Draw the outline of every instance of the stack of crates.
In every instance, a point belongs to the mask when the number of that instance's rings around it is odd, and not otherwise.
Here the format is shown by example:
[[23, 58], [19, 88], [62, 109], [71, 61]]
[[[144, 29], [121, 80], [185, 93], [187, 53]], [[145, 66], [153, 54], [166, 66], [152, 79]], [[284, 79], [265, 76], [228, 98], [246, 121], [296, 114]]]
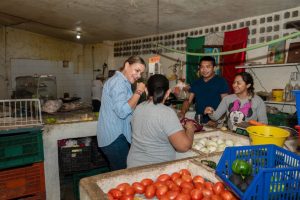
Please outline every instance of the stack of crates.
[[46, 199], [45, 187], [44, 164], [43, 162], [44, 158], [42, 136], [42, 131], [41, 127], [33, 127], [29, 128], [24, 128], [0, 130], [0, 199]]

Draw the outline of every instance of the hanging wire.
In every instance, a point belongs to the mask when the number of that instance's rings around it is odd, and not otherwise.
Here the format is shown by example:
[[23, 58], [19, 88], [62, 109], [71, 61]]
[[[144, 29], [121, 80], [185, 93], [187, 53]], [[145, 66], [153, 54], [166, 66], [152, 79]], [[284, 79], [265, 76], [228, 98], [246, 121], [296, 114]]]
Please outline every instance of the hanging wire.
[[295, 38], [299, 36], [300, 36], [300, 31], [298, 31], [286, 36], [264, 43], [259, 43], [255, 45], [250, 46], [245, 48], [229, 51], [217, 53], [195, 53], [191, 52], [181, 51], [167, 47], [157, 43], [157, 46], [168, 50], [172, 52], [176, 52], [182, 54], [184, 54], [194, 56], [215, 56], [220, 55], [220, 56], [224, 55], [228, 55], [252, 50], [260, 48], [266, 46], [283, 41], [289, 39]]
[[265, 92], [267, 92], [266, 88], [264, 87], [261, 81], [253, 70], [254, 69], [249, 68], [251, 69], [249, 69], [251, 73], [254, 77], [256, 80], [257, 78], [257, 82], [258, 81], [260, 86], [264, 89]]

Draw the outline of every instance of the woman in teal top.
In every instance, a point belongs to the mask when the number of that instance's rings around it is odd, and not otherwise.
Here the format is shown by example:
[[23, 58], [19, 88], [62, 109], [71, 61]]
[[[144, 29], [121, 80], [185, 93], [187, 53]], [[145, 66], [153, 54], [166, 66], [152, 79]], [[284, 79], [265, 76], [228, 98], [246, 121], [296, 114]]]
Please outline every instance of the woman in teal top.
[[141, 76], [145, 69], [145, 63], [143, 59], [137, 56], [131, 56], [125, 61], [123, 66], [120, 71], [117, 71], [114, 76], [107, 80], [105, 84], [104, 84], [99, 117], [97, 128], [97, 135], [98, 145], [108, 160], [111, 170], [117, 170], [126, 168], [126, 161], [131, 141], [131, 128], [130, 123], [133, 111], [141, 95], [145, 89], [144, 83], [138, 83], [135, 92], [133, 93], [131, 88], [131, 84], [134, 84]]

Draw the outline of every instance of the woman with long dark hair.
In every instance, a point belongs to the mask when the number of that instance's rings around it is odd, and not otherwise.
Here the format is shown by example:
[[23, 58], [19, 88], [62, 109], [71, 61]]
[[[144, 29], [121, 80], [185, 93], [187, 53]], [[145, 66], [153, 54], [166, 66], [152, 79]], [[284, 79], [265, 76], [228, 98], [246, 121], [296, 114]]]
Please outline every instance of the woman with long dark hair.
[[176, 151], [181, 152], [187, 152], [192, 146], [195, 128], [193, 122], [189, 122], [185, 125], [186, 131], [182, 126], [174, 110], [164, 104], [170, 93], [168, 80], [165, 76], [157, 74], [150, 77], [147, 83], [148, 96], [148, 100], [138, 105], [134, 112], [132, 120], [132, 142], [127, 160], [127, 167], [132, 167], [174, 160]]
[[254, 84], [252, 76], [247, 72], [243, 72], [236, 74], [233, 85], [234, 94], [229, 95], [224, 97], [216, 111], [211, 107], [205, 107], [205, 113], [209, 115], [210, 119], [217, 120], [226, 112], [228, 119], [228, 126], [231, 130], [235, 130], [235, 124], [245, 121], [253, 120], [257, 120], [259, 122], [267, 124], [268, 122], [266, 111], [266, 107], [265, 104], [261, 98], [255, 94], [254, 89]]

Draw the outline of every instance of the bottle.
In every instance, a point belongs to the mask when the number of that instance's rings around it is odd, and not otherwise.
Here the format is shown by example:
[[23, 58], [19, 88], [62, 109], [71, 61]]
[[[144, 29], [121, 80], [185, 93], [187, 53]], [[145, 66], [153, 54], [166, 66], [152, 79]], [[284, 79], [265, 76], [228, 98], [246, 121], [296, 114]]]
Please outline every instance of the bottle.
[[284, 90], [284, 98], [286, 102], [292, 101], [292, 92], [293, 88], [291, 84], [289, 83], [287, 83]]

